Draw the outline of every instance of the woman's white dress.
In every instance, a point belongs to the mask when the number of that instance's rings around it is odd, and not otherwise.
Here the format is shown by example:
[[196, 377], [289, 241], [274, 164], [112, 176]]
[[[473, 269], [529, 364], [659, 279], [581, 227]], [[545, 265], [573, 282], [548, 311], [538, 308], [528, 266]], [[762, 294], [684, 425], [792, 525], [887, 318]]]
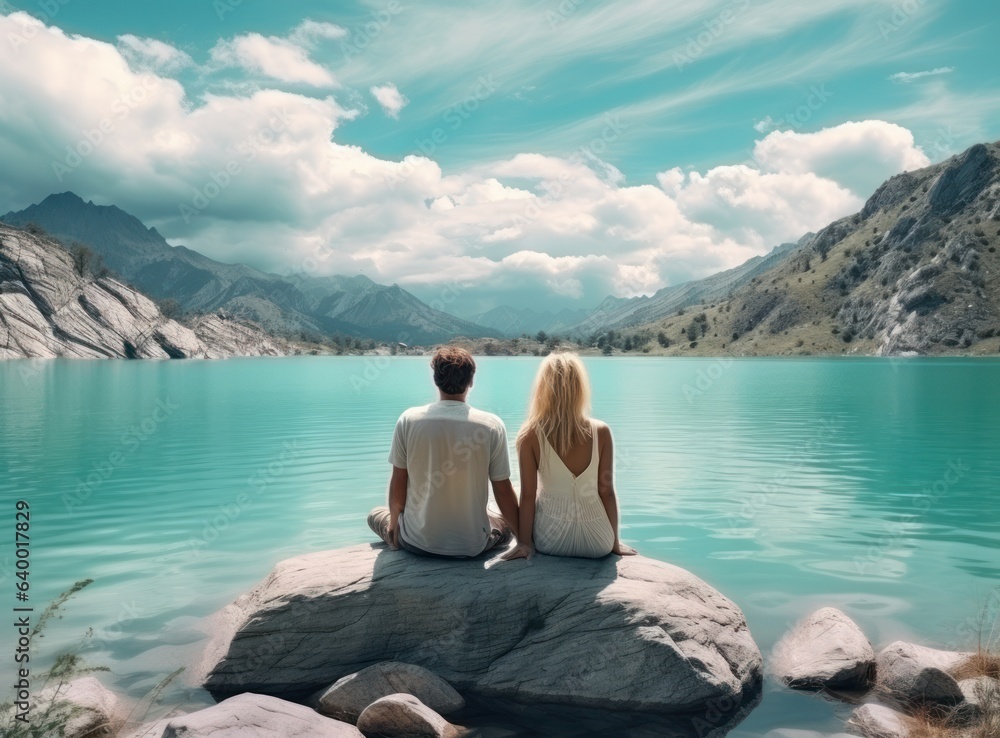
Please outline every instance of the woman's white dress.
[[592, 451], [589, 467], [577, 477], [573, 475], [541, 432], [537, 432], [540, 448], [540, 457], [533, 537], [535, 549], [541, 553], [551, 555], [596, 558], [610, 554], [614, 543], [614, 532], [598, 491], [599, 450], [595, 422], [590, 420]]

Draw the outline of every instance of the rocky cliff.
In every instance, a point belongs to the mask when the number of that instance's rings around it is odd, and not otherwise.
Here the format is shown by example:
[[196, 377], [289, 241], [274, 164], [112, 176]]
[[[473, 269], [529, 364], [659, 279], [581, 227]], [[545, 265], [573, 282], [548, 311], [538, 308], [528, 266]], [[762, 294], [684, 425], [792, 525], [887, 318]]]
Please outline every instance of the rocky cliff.
[[75, 263], [70, 253], [53, 240], [0, 224], [0, 358], [63, 357], [94, 358], [219, 358], [241, 355], [282, 355], [284, 348], [252, 324], [212, 314], [196, 318], [188, 325], [166, 318], [153, 301], [134, 289], [108, 276], [92, 275]]
[[781, 263], [757, 275], [727, 297], [709, 299], [681, 314], [651, 322], [631, 330], [655, 346], [652, 336], [662, 333], [670, 348], [655, 353], [706, 355], [851, 354], [893, 355], [962, 353], [993, 354], [1000, 352], [1000, 203], [1000, 143], [978, 145], [939, 164], [893, 177], [878, 188], [860, 212], [834, 222], [790, 252]]
[[809, 232], [796, 242], [782, 244], [773, 248], [768, 254], [751, 258], [739, 266], [712, 275], [708, 277], [662, 288], [652, 295], [622, 300], [607, 299], [592, 315], [566, 328], [568, 333], [586, 337], [597, 331], [615, 330], [645, 324], [675, 315], [677, 311], [696, 304], [724, 299], [759, 275], [763, 274], [781, 264], [794, 252], [806, 246], [816, 235]]

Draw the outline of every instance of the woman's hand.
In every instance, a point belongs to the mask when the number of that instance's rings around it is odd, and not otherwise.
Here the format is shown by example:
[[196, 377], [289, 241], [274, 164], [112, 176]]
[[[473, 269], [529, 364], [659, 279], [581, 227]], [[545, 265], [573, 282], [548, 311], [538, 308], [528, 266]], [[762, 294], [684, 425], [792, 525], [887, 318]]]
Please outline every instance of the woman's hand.
[[512, 560], [520, 558], [530, 559], [534, 552], [533, 547], [525, 544], [517, 544], [516, 546], [505, 553], [501, 557], [502, 560]]
[[621, 556], [628, 556], [637, 555], [637, 550], [621, 542], [616, 540], [612, 549], [612, 553]]

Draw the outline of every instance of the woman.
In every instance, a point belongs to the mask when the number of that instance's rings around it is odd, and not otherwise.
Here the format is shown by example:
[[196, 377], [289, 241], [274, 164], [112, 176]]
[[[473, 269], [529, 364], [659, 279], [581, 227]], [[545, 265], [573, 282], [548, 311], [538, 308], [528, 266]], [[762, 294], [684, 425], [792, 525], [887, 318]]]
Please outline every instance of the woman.
[[527, 419], [517, 437], [521, 484], [519, 515], [520, 540], [517, 546], [504, 555], [503, 559], [530, 558], [535, 550], [550, 555], [596, 558], [610, 554], [633, 555], [637, 552], [618, 539], [618, 506], [613, 484], [613, 449], [610, 428], [602, 422], [588, 417], [590, 390], [588, 377], [580, 359], [573, 353], [553, 353], [543, 360], [536, 378]]

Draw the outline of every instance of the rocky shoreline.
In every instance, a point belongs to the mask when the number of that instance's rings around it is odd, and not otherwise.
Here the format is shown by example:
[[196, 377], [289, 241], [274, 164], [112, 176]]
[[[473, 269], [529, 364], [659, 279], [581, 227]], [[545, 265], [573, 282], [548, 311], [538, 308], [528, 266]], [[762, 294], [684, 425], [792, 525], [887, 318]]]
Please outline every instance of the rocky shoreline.
[[769, 667], [774, 677], [790, 688], [823, 691], [826, 695], [850, 704], [858, 704], [845, 726], [853, 734], [869, 738], [993, 738], [1000, 735], [1000, 656], [986, 652], [954, 652], [898, 641], [889, 644], [876, 653], [860, 628], [843, 613], [833, 608], [822, 608], [802, 621], [776, 645]]
[[[299, 736], [321, 738], [505, 738], [522, 735], [725, 736], [760, 703], [765, 664], [739, 608], [705, 582], [679, 567], [639, 556], [590, 560], [537, 556], [529, 562], [492, 559], [449, 560], [418, 557], [377, 544], [313, 553], [280, 562], [262, 582], [211, 618], [211, 637], [193, 677], [218, 701], [214, 706], [138, 724], [127, 703], [89, 675], [41, 694], [39, 702], [60, 705], [65, 738], [218, 738]], [[812, 691], [854, 707], [844, 731], [865, 738], [996, 738], [1000, 733], [1000, 658], [995, 653], [943, 651], [897, 640], [877, 651], [856, 624], [840, 610], [824, 607], [803, 620], [779, 641], [768, 658], [767, 675], [789, 689]]]

